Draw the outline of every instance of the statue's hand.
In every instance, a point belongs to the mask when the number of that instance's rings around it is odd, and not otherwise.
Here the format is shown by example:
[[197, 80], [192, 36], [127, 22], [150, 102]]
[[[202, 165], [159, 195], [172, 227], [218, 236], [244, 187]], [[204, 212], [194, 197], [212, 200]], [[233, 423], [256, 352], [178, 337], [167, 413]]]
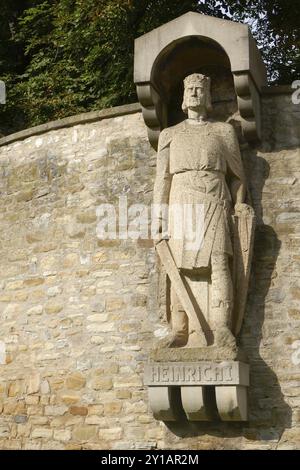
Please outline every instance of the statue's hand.
[[253, 208], [249, 205], [245, 203], [237, 203], [234, 208], [236, 216], [247, 215], [251, 216], [250, 215], [254, 216], [255, 214]]
[[156, 245], [162, 240], [167, 240], [167, 241], [169, 240], [169, 236], [166, 234], [162, 234], [161, 232], [157, 235], [159, 236], [155, 238], [154, 241], [154, 245]]
[[157, 245], [162, 239], [167, 240], [169, 240], [169, 237], [167, 232], [162, 230], [162, 223], [160, 222], [159, 226], [158, 231], [155, 235], [153, 239], [154, 245]]

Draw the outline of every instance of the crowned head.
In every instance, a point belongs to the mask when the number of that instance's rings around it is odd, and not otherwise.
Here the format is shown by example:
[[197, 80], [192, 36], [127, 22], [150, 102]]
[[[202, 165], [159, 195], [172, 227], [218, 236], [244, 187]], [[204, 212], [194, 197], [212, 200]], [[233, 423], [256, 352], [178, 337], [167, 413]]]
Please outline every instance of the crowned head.
[[194, 73], [187, 76], [184, 80], [184, 94], [182, 106], [183, 112], [187, 113], [189, 108], [190, 109], [196, 110], [200, 108], [204, 108], [208, 112], [212, 111], [210, 88], [211, 81], [209, 77], [199, 73]]

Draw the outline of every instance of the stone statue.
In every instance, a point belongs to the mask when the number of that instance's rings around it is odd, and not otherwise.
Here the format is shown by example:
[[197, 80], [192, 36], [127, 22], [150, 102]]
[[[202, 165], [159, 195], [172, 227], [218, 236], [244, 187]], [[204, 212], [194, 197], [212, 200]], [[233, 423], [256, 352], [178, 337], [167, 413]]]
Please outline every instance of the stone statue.
[[[245, 203], [245, 180], [238, 142], [234, 128], [228, 123], [213, 121], [208, 116], [211, 109], [210, 78], [195, 72], [184, 79], [184, 95], [182, 108], [189, 118], [174, 126], [165, 129], [160, 133], [157, 158], [157, 171], [154, 189], [154, 204], [169, 204], [169, 213], [167, 241], [168, 248], [172, 256], [167, 271], [171, 281], [170, 302], [172, 334], [168, 341], [168, 347], [201, 347], [205, 338], [208, 346], [213, 345], [219, 347], [235, 347], [235, 328], [233, 324], [234, 292], [234, 275], [234, 255], [235, 249], [234, 240], [239, 238], [239, 234], [235, 235], [234, 220], [244, 215], [253, 217], [253, 209]], [[184, 229], [181, 237], [175, 237], [178, 214], [172, 207], [189, 206], [202, 207], [202, 227], [196, 227], [194, 215], [190, 222], [195, 230], [202, 230], [202, 243], [191, 248]], [[194, 316], [188, 314], [186, 306], [189, 299]], [[249, 266], [249, 239], [246, 243], [248, 252], [247, 262]], [[161, 260], [167, 269], [167, 264], [162, 253]], [[174, 265], [181, 276], [174, 272]], [[157, 249], [162, 241], [160, 239], [156, 245]]]

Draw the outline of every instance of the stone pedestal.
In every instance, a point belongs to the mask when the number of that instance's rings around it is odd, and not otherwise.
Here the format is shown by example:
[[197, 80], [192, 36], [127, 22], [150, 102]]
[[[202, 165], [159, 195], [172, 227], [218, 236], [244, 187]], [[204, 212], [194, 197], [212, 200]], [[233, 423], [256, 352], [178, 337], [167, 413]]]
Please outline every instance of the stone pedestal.
[[[164, 421], [176, 421], [178, 416], [184, 412], [189, 421], [211, 421], [218, 418], [224, 421], [247, 421], [247, 388], [249, 384], [249, 365], [236, 359], [226, 361], [171, 362], [152, 362], [145, 367], [145, 383], [148, 387], [150, 406], [156, 419]], [[177, 400], [179, 394], [181, 399]]]

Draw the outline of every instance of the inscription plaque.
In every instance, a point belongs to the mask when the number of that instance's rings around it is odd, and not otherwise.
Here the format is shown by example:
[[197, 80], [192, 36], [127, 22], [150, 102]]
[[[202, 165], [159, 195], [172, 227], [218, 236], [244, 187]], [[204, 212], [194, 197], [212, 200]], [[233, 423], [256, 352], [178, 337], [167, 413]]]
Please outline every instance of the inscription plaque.
[[249, 368], [248, 364], [236, 361], [225, 361], [221, 363], [209, 362], [201, 362], [189, 363], [185, 362], [167, 363], [159, 363], [147, 364], [145, 368], [145, 384], [151, 386], [168, 386], [215, 385], [238, 385], [249, 386]]

